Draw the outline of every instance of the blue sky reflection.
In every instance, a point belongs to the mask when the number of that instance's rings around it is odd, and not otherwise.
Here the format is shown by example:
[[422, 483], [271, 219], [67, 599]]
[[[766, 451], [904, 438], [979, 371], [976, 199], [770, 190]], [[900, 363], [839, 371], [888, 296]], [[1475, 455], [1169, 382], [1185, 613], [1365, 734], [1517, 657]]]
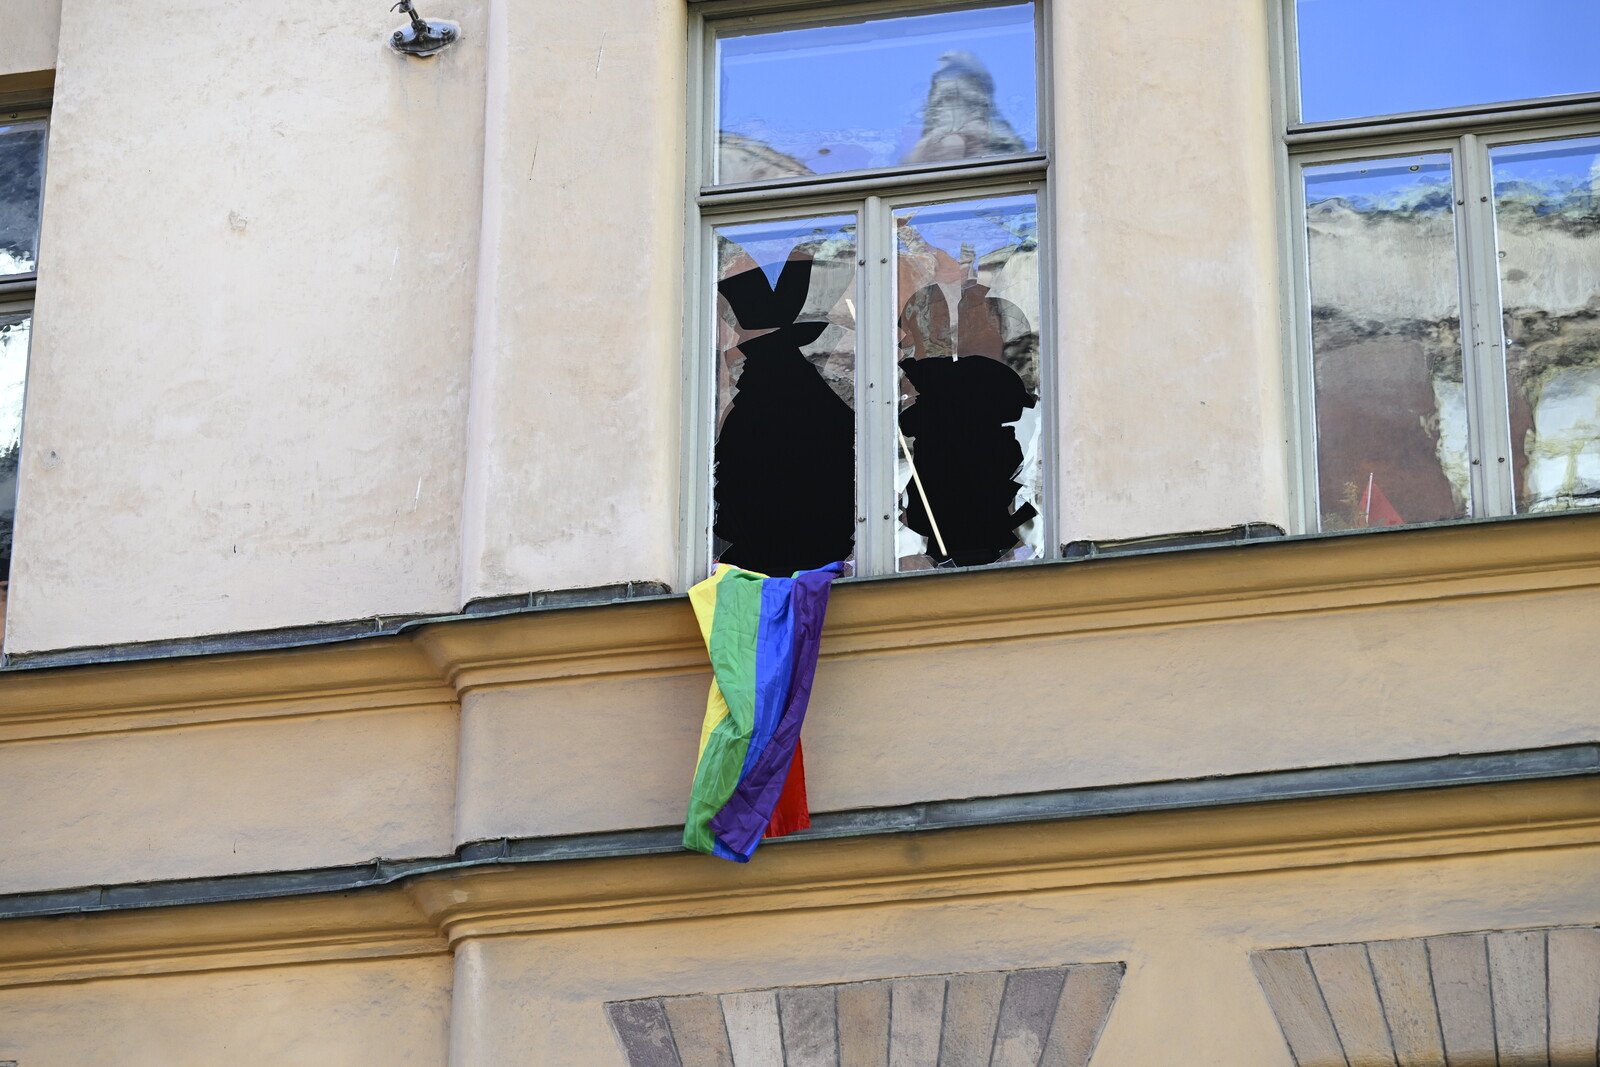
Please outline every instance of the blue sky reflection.
[[1297, 28], [1302, 102], [1301, 121], [1310, 122], [1465, 106], [1600, 90], [1600, 0], [1325, 0], [1296, 0]]
[[896, 165], [906, 159], [923, 133], [923, 111], [932, 78], [948, 53], [970, 53], [994, 80], [994, 103], [1028, 151], [1037, 147], [1033, 4], [1021, 4], [719, 38], [717, 44], [718, 125], [721, 131], [754, 139], [795, 159], [816, 174]]

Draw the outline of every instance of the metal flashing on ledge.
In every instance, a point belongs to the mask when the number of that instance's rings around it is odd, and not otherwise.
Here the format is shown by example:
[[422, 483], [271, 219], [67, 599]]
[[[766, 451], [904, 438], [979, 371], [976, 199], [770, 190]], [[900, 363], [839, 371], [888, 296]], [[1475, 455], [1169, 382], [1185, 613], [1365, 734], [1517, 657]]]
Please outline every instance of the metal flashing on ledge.
[[[1467, 754], [988, 797], [931, 801], [899, 806], [816, 814], [810, 829], [769, 843], [769, 848], [812, 841], [1233, 806], [1569, 778], [1600, 777], [1600, 742], [1504, 752]], [[394, 884], [420, 876], [494, 866], [632, 857], [682, 852], [679, 827], [654, 828], [537, 838], [509, 838], [467, 843], [449, 857], [372, 861], [361, 864], [291, 871], [62, 889], [0, 896], [0, 921], [215, 903], [233, 903], [353, 891]]]
[[545, 611], [598, 606], [672, 596], [669, 586], [657, 581], [632, 581], [599, 586], [475, 599], [457, 613], [394, 615], [254, 631], [129, 643], [0, 655], [0, 671], [55, 668], [281, 650], [396, 635], [420, 626]]
[[1219, 545], [1232, 545], [1256, 540], [1284, 538], [1287, 533], [1282, 527], [1272, 523], [1252, 522], [1225, 528], [1133, 538], [1102, 540], [1076, 540], [1061, 546], [1064, 558], [1071, 560], [1117, 555], [1126, 555], [1148, 550], [1205, 547]]
[[[460, 612], [384, 616], [273, 629], [106, 645], [0, 654], [0, 678], [9, 672], [126, 663], [305, 648], [396, 635], [433, 625], [686, 597], [661, 581], [637, 580], [605, 585], [482, 598], [468, 602]], [[1076, 541], [1065, 547], [1066, 557], [969, 567], [850, 577], [837, 583], [843, 586], [944, 581], [950, 576], [1108, 565], [1135, 558], [1246, 550], [1259, 551], [1278, 545], [1311, 552], [1315, 546], [1348, 543], [1355, 539], [1389, 543], [1395, 539], [1444, 531], [1462, 531], [1549, 526], [1578, 522], [1593, 524], [1600, 547], [1600, 507], [1560, 512], [1454, 520], [1379, 528], [1288, 535], [1270, 523], [1252, 522], [1224, 529], [1114, 540]]]

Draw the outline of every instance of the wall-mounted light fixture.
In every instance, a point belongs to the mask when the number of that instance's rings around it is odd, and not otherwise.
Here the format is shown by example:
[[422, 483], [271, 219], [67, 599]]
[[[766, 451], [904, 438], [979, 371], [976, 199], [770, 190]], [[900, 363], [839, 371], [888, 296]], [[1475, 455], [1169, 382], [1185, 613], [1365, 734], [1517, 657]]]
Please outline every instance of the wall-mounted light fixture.
[[411, 0], [399, 0], [390, 10], [402, 12], [410, 17], [410, 23], [397, 29], [390, 35], [390, 45], [394, 50], [403, 54], [418, 57], [428, 57], [436, 54], [460, 38], [460, 29], [458, 24], [446, 20], [424, 19], [417, 13]]

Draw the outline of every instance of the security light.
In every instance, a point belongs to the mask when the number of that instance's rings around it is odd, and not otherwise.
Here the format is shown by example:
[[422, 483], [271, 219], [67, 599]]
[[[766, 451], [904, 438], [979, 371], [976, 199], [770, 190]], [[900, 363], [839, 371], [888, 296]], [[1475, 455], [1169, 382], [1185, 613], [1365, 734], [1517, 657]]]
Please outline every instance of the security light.
[[390, 9], [410, 16], [410, 23], [395, 30], [390, 37], [390, 44], [393, 49], [403, 54], [418, 57], [428, 57], [436, 54], [460, 38], [460, 29], [457, 23], [435, 19], [423, 19], [416, 11], [411, 0], [400, 0]]

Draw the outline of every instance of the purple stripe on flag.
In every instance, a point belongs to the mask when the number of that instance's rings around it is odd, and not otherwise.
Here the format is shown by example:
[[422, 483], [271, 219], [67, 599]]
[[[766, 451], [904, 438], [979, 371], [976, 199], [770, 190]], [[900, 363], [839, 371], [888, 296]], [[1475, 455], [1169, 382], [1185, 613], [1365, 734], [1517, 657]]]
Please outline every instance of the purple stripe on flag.
[[768, 578], [761, 582], [760, 615], [757, 632], [755, 690], [752, 731], [740, 777], [747, 775], [769, 743], [781, 719], [793, 675], [795, 645], [792, 628], [792, 599], [795, 582], [791, 579]]
[[843, 568], [838, 564], [797, 574], [791, 594], [794, 648], [792, 679], [783, 713], [771, 738], [755, 762], [749, 766], [728, 802], [708, 824], [718, 840], [742, 858], [751, 855], [759, 844], [784, 787], [805, 718], [819, 654], [821, 632], [832, 580]]

